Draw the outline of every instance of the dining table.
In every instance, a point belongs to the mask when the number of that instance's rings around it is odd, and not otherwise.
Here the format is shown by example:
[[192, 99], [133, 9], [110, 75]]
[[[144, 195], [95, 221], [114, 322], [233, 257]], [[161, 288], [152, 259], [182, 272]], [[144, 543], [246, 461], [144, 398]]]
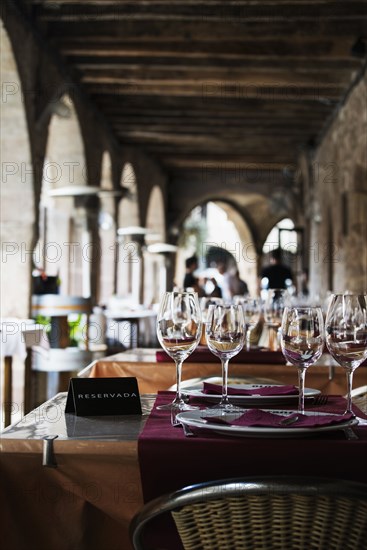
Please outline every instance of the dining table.
[[[161, 390], [173, 388], [176, 382], [176, 374], [174, 362], [164, 354], [163, 350], [159, 348], [136, 348], [95, 360], [78, 373], [78, 377], [107, 377], [136, 376], [141, 394], [146, 393], [156, 393]], [[266, 350], [256, 350], [249, 352], [242, 352], [237, 359], [233, 358], [229, 364], [229, 376], [250, 382], [254, 380], [272, 382], [277, 381], [284, 384], [297, 384], [298, 379], [296, 367], [286, 363], [281, 352], [270, 352]], [[307, 369], [306, 384], [328, 394], [346, 394], [346, 378], [344, 370], [336, 363], [328, 353], [324, 353], [316, 363]], [[182, 386], [210, 377], [221, 377], [221, 365], [219, 359], [209, 352], [206, 347], [200, 347], [184, 362], [182, 370]], [[354, 372], [354, 387], [367, 386], [367, 361]]]
[[[237, 476], [301, 474], [322, 476], [367, 482], [366, 460], [367, 456], [367, 402], [365, 394], [356, 401], [359, 424], [353, 428], [353, 440], [342, 430], [284, 437], [262, 436], [235, 436], [203, 430], [190, 437], [185, 436], [182, 427], [172, 427], [170, 412], [157, 410], [157, 404], [171, 401], [175, 393], [168, 389], [175, 379], [174, 364], [152, 361], [155, 351], [135, 352], [141, 361], [127, 361], [128, 355], [109, 358], [95, 362], [83, 373], [83, 377], [101, 369], [97, 376], [135, 376], [139, 384], [142, 414], [95, 417], [65, 413], [66, 393], [58, 394], [3, 431], [1, 437], [0, 469], [1, 475], [0, 500], [3, 522], [2, 541], [6, 550], [25, 550], [31, 548], [61, 550], [130, 550], [129, 526], [132, 518], [151, 498], [193, 483]], [[252, 382], [273, 381], [279, 374], [278, 384], [293, 383], [294, 367], [284, 376], [285, 365], [257, 364], [232, 365], [232, 375], [242, 376], [241, 381]], [[312, 387], [314, 381], [319, 382], [319, 392], [328, 383], [328, 403], [319, 407], [321, 411], [342, 413], [346, 403], [339, 391], [331, 392], [338, 384], [330, 385], [327, 368], [320, 366], [322, 372], [305, 384]], [[184, 364], [190, 383], [199, 384], [204, 377], [212, 378], [219, 374], [217, 363], [203, 363]], [[198, 407], [205, 408], [208, 404], [205, 399], [189, 397]], [[174, 528], [168, 526], [168, 539], [175, 536]], [[179, 548], [179, 542], [169, 543], [165, 548]], [[360, 382], [365, 383], [365, 368], [361, 369]], [[153, 529], [151, 537], [157, 536], [157, 531]], [[313, 400], [306, 405], [312, 410]], [[158, 537], [165, 531], [159, 528]]]
[[13, 400], [13, 361], [16, 356], [24, 363], [24, 391], [22, 407], [25, 412], [29, 412], [31, 405], [31, 375], [32, 367], [31, 348], [36, 345], [45, 347], [48, 341], [45, 332], [45, 327], [31, 319], [9, 318], [0, 318], [0, 356], [3, 361], [3, 370], [2, 393], [1, 398], [4, 417], [4, 427], [10, 424], [13, 411], [17, 407]]
[[130, 348], [136, 347], [140, 345], [151, 345], [156, 341], [155, 328], [157, 313], [153, 309], [137, 308], [133, 309], [129, 308], [118, 309], [107, 309], [103, 312], [106, 319], [106, 334], [108, 338], [121, 339], [123, 344]]

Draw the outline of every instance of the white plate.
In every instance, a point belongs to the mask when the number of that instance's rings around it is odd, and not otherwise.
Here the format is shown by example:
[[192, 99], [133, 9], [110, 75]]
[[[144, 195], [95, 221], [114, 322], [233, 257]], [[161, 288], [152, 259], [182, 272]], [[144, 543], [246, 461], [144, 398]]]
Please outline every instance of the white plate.
[[[220, 434], [239, 437], [286, 437], [314, 435], [323, 432], [342, 430], [348, 427], [358, 424], [358, 419], [356, 418], [333, 425], [317, 427], [281, 427], [277, 428], [271, 427], [255, 427], [237, 426], [207, 423], [203, 415], [217, 416], [220, 413], [214, 409], [211, 410], [195, 410], [179, 413], [176, 418], [180, 423], [185, 424], [191, 427], [213, 431]], [[227, 421], [233, 421], [242, 415], [247, 410], [245, 409], [239, 413], [233, 413], [227, 414]], [[280, 410], [268, 410], [267, 412], [283, 415], [290, 415], [298, 411]], [[329, 413], [311, 411], [307, 411], [303, 414], [310, 416], [324, 415], [339, 416]]]
[[[298, 401], [298, 394], [291, 394], [287, 395], [269, 395], [265, 396], [255, 395], [228, 395], [229, 401], [241, 403], [244, 405], [257, 404], [264, 404], [270, 402], [277, 402], [281, 403], [286, 402]], [[183, 392], [192, 397], [213, 401], [219, 401], [222, 395], [206, 394], [200, 389], [191, 387], [192, 388], [184, 388]], [[236, 389], [253, 390], [257, 388], [270, 387], [276, 387], [276, 385], [268, 384], [237, 384], [227, 386]], [[319, 390], [310, 388], [305, 388], [305, 398], [314, 397], [321, 393]]]

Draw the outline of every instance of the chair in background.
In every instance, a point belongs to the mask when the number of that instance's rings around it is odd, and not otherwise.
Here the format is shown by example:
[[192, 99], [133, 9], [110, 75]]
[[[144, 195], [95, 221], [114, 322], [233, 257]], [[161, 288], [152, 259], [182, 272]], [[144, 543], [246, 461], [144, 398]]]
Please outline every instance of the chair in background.
[[[144, 550], [153, 548], [144, 544], [144, 533], [150, 521], [167, 512], [172, 513], [184, 550], [294, 550], [362, 550], [366, 548], [367, 536], [367, 485], [348, 481], [321, 478], [280, 476], [282, 477], [239, 478], [209, 482], [190, 486], [150, 501], [134, 518], [129, 529], [135, 550]], [[162, 532], [162, 548], [166, 548]]]

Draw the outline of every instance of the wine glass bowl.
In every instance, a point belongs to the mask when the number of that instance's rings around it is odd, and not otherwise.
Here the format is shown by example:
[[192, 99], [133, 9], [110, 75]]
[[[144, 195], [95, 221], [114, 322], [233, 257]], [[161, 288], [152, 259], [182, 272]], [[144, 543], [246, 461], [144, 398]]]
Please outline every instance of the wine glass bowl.
[[171, 409], [175, 406], [181, 410], [196, 408], [184, 403], [180, 389], [182, 365], [184, 361], [194, 350], [197, 346], [199, 342], [201, 334], [201, 313], [197, 295], [195, 292], [178, 292], [166, 292], [161, 302], [157, 318], [157, 337], [162, 347], [166, 352], [174, 361], [176, 365], [176, 396], [172, 403], [157, 407], [160, 409]]
[[264, 305], [264, 319], [269, 331], [269, 349], [272, 351], [276, 351], [279, 349], [278, 332], [282, 322], [283, 313], [286, 306], [290, 306], [290, 295], [286, 289], [269, 289]]
[[228, 379], [228, 366], [229, 360], [241, 350], [244, 344], [245, 334], [245, 323], [242, 305], [211, 305], [209, 308], [206, 325], [206, 339], [209, 350], [216, 356], [220, 358], [222, 366], [222, 397], [219, 403], [216, 407], [223, 413], [238, 410], [229, 402], [227, 393]]
[[202, 317], [202, 331], [200, 341], [200, 345], [206, 346], [207, 344], [205, 330], [205, 328], [208, 312], [210, 305], [216, 305], [223, 304], [222, 298], [208, 296], [210, 297], [202, 297], [200, 300], [200, 305]]
[[285, 307], [282, 319], [281, 332], [281, 344], [282, 352], [287, 361], [294, 365], [298, 368], [298, 378], [299, 394], [298, 413], [304, 413], [304, 385], [306, 369], [320, 358], [322, 354], [324, 343], [324, 326], [322, 310], [318, 307]]
[[351, 395], [354, 371], [360, 366], [363, 361], [367, 359], [367, 295], [363, 294], [337, 294], [332, 296], [326, 316], [325, 329], [326, 344], [331, 355], [345, 370], [347, 379], [347, 405], [346, 414], [353, 414], [352, 409], [352, 402]]
[[246, 350], [249, 351], [251, 350], [251, 334], [253, 330], [257, 325], [260, 321], [262, 308], [262, 303], [260, 299], [256, 298], [248, 298], [243, 301], [244, 314], [245, 316], [247, 330], [246, 331]]

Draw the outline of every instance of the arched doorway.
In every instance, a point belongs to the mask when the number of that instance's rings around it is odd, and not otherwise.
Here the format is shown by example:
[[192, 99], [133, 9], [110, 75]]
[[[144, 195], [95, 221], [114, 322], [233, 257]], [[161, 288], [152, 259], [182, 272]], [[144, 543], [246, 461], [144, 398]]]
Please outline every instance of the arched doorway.
[[233, 206], [223, 201], [210, 201], [193, 209], [183, 222], [179, 240], [179, 250], [176, 267], [176, 281], [183, 281], [185, 258], [197, 254], [199, 261], [199, 271], [208, 268], [206, 257], [210, 248], [221, 248], [229, 252], [234, 259], [235, 265], [239, 272], [240, 278], [245, 281], [251, 294], [256, 295], [257, 289], [257, 257], [253, 240], [250, 229], [241, 215]]
[[[49, 124], [47, 145], [44, 165], [40, 206], [40, 239], [35, 252], [35, 263], [50, 276], [58, 276], [60, 281], [60, 290], [61, 294], [90, 297], [90, 279], [91, 247], [88, 217], [85, 200], [82, 190], [86, 186], [87, 177], [83, 142], [77, 115], [71, 98], [65, 94], [52, 105], [53, 114]], [[52, 196], [53, 191], [66, 189], [58, 196]], [[73, 196], [73, 191], [80, 188], [81, 192]]]
[[[301, 240], [303, 235], [296, 229], [293, 221], [289, 218], [284, 218], [276, 223], [270, 231], [263, 245], [262, 251], [261, 268], [263, 268], [271, 263], [271, 258], [274, 251], [280, 250], [281, 258], [281, 263], [288, 267], [292, 273], [292, 277], [289, 281], [289, 288], [292, 293], [296, 288], [301, 290], [303, 285], [302, 280], [302, 270], [301, 259], [299, 255], [299, 251], [302, 246]], [[261, 282], [261, 288], [267, 288], [268, 282], [265, 280]]]

